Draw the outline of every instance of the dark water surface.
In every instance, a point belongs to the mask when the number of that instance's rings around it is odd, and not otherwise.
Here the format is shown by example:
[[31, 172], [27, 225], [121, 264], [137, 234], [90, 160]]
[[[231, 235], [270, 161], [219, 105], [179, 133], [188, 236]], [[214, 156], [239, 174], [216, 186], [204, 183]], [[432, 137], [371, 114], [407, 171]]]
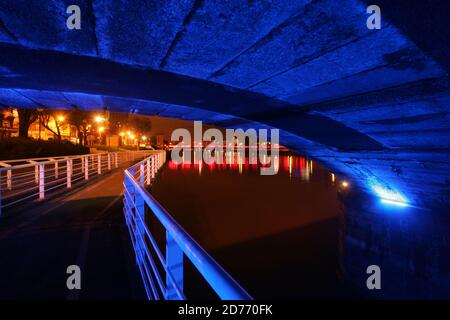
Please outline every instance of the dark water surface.
[[[248, 158], [231, 165], [179, 164], [169, 161], [151, 190], [152, 194], [187, 231], [198, 242], [255, 298], [280, 298], [285, 299], [308, 298], [346, 298], [354, 295], [339, 281], [339, 228], [341, 219], [341, 208], [338, 198], [338, 182], [334, 175], [309, 159], [290, 153], [284, 153], [279, 155], [278, 174], [270, 176], [260, 176], [259, 165], [248, 164]], [[208, 286], [189, 266], [186, 271], [186, 296], [202, 297], [207, 295], [200, 288]]]

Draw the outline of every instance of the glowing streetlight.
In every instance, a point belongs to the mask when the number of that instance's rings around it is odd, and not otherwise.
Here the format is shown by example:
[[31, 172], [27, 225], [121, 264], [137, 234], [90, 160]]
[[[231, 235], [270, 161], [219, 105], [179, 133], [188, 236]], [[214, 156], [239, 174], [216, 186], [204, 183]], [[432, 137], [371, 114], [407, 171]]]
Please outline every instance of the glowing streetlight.
[[99, 129], [99, 133], [101, 133], [105, 131], [105, 128], [103, 127], [99, 127], [98, 131]]
[[98, 115], [97, 117], [96, 115], [94, 119], [96, 123], [101, 123], [105, 121], [105, 118], [101, 116]]
[[63, 122], [65, 119], [66, 118], [62, 115], [60, 115], [57, 117], [57, 121], [59, 122]]
[[346, 188], [347, 186], [348, 188], [349, 184], [347, 181], [342, 181], [341, 186], [342, 184], [342, 187]]
[[147, 137], [146, 136], [142, 136], [142, 140], [145, 141], [147, 140]]
[[123, 136], [124, 138], [125, 134], [124, 132], [120, 132], [119, 134], [122, 138]]

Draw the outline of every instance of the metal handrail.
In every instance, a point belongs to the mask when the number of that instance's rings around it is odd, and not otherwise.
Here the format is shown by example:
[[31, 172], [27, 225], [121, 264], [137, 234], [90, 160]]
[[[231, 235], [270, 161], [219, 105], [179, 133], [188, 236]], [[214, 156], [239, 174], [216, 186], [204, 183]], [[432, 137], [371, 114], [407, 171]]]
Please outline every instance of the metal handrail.
[[89, 180], [93, 175], [97, 176], [113, 170], [123, 163], [142, 159], [156, 152], [152, 150], [145, 150], [141, 151], [136, 151], [75, 155], [55, 157], [0, 161], [0, 217], [4, 209], [28, 200], [45, 200], [48, 192], [60, 188], [72, 188], [72, 184], [76, 182], [81, 184], [81, 180]]
[[[72, 159], [79, 159], [87, 157], [92, 157], [100, 155], [117, 154], [140, 154], [147, 155], [155, 150], [141, 150], [139, 151], [131, 151], [111, 152], [89, 153], [91, 154], [74, 155], [51, 157], [34, 158], [24, 159], [4, 160], [0, 160], [0, 172], [11, 170], [12, 167], [16, 168], [25, 168], [35, 166], [39, 164], [51, 164], [57, 162], [61, 162]], [[17, 165], [9, 165], [12, 163], [16, 163], [19, 162], [28, 162], [23, 164]]]
[[[52, 160], [56, 160], [68, 158], [83, 157], [81, 156], [93, 155], [91, 154], [79, 154], [81, 155], [77, 155], [57, 156], [46, 157], [32, 158], [15, 159], [7, 160], [0, 160], [0, 165], [3, 164], [7, 164], [23, 162], [27, 162], [34, 161], [39, 162], [42, 160], [47, 160], [51, 161]], [[100, 152], [103, 154], [109, 152]], [[94, 154], [98, 154], [100, 153], [96, 153]]]
[[[165, 153], [158, 153], [147, 158], [124, 171], [124, 212], [132, 243], [136, 253], [136, 259], [145, 287], [149, 299], [159, 299], [159, 292], [166, 299], [185, 299], [183, 291], [183, 254], [187, 257], [221, 299], [232, 300], [251, 300], [252, 298], [172, 217], [144, 187], [152, 183], [152, 179], [165, 160]], [[146, 207], [150, 210], [159, 221], [166, 231], [166, 255], [164, 259], [146, 223]], [[165, 286], [161, 281], [162, 277], [159, 273], [150, 249], [154, 251], [166, 274], [166, 281]]]

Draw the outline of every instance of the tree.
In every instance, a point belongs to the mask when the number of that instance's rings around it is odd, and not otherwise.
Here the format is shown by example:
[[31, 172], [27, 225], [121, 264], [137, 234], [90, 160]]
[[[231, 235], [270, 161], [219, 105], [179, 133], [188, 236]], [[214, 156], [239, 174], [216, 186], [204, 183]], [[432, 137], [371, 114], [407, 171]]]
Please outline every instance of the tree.
[[127, 123], [129, 127], [133, 129], [138, 135], [142, 135], [147, 134], [151, 131], [152, 125], [151, 120], [146, 116], [139, 115], [133, 114], [129, 114]]
[[109, 115], [109, 132], [112, 134], [118, 134], [124, 130], [127, 129], [128, 115], [127, 113], [117, 112], [110, 112]]
[[38, 119], [38, 111], [35, 109], [18, 109], [19, 127], [19, 137], [26, 138], [28, 138], [28, 132], [30, 125]]
[[[61, 128], [63, 124], [61, 119], [59, 119], [60, 115], [59, 117], [55, 112], [55, 111], [47, 109], [43, 109], [43, 110], [39, 112], [39, 120], [43, 127], [45, 128], [54, 134], [57, 140], [61, 140]], [[51, 127], [50, 124], [53, 120], [54, 126], [54, 128]]]
[[14, 119], [15, 119], [14, 115], [11, 114], [7, 116], [6, 119], [8, 122], [9, 127], [12, 128], [14, 127]]
[[89, 122], [90, 113], [87, 111], [76, 108], [76, 109], [72, 110], [70, 113], [68, 121], [77, 128], [78, 140], [78, 144], [86, 146], [88, 143], [87, 139], [90, 127]]

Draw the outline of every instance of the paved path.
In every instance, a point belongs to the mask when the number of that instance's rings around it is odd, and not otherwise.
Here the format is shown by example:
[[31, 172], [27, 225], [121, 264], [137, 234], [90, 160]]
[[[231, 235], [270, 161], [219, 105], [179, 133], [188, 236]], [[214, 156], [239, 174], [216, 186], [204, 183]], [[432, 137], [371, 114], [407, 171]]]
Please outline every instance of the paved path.
[[[0, 218], [0, 299], [28, 298], [37, 299], [145, 299], [145, 293], [141, 285], [128, 233], [123, 217], [121, 200], [123, 171], [118, 169], [112, 173], [78, 191], [47, 203], [40, 204], [18, 213]], [[66, 270], [68, 266], [74, 264], [80, 266], [82, 273], [82, 290], [68, 290], [66, 286], [67, 277]]]

